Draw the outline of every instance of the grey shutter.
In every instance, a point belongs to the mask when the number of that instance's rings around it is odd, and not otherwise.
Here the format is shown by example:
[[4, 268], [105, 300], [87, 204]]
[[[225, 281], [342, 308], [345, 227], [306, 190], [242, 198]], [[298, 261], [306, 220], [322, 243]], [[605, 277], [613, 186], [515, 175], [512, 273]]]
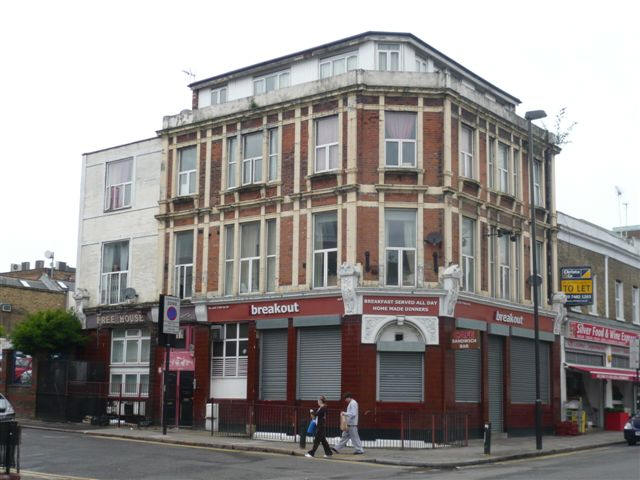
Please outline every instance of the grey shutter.
[[424, 356], [424, 352], [378, 352], [378, 400], [390, 402], [422, 402], [424, 389], [423, 384], [424, 372], [423, 374]]
[[503, 408], [504, 386], [504, 375], [503, 358], [504, 342], [503, 337], [492, 335], [489, 336], [488, 365], [489, 411], [489, 419], [492, 424], [492, 431], [499, 432], [503, 432]]
[[604, 366], [604, 359], [602, 354], [582, 353], [584, 352], [565, 351], [565, 359], [566, 363], [575, 364], [595, 366]]
[[325, 395], [328, 400], [339, 400], [341, 393], [341, 355], [342, 347], [340, 326], [330, 326], [326, 327], [307, 327], [298, 329], [297, 398], [303, 400], [315, 400], [321, 395]]
[[481, 377], [482, 373], [481, 366], [481, 349], [467, 349], [465, 350], [455, 350], [455, 375], [456, 401], [461, 402], [481, 402]]
[[262, 330], [260, 333], [261, 346], [260, 355], [261, 366], [260, 389], [260, 398], [264, 400], [286, 400], [287, 382], [287, 353], [288, 333], [288, 329], [277, 329], [273, 330]]
[[629, 357], [623, 356], [613, 355], [612, 358], [612, 362], [611, 366], [615, 368], [623, 368], [628, 369], [630, 368], [630, 364]]
[[[511, 337], [511, 398], [513, 403], [522, 403], [531, 404], [535, 403], [535, 343], [533, 340], [516, 337]], [[541, 399], [543, 403], [549, 403], [550, 383], [550, 345], [546, 342], [540, 342], [540, 385]]]

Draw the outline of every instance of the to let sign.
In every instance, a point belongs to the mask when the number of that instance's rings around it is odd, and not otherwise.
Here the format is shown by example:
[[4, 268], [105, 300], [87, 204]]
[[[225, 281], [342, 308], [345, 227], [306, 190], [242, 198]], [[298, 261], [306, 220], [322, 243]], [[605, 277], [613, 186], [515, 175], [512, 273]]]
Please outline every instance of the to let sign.
[[479, 332], [475, 330], [455, 330], [452, 334], [450, 344], [451, 349], [456, 350], [475, 349], [479, 349]]
[[591, 267], [583, 266], [578, 267], [565, 267], [561, 268], [561, 288], [567, 297], [566, 306], [592, 305], [593, 301], [593, 291]]

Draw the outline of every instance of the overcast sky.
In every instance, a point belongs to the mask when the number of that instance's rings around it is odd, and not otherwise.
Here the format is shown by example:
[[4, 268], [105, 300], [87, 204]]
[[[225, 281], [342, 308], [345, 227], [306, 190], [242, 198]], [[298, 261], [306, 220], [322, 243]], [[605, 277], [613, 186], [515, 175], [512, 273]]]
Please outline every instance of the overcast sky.
[[0, 130], [3, 142], [0, 176], [0, 271], [6, 271], [13, 262], [42, 260], [44, 250], [54, 250], [57, 259], [75, 266], [82, 153], [154, 136], [162, 124], [162, 117], [190, 107], [189, 78], [181, 71], [188, 68], [200, 79], [369, 30], [400, 31], [412, 33], [497, 86], [521, 99], [520, 115], [531, 109], [544, 109], [551, 116], [566, 106], [569, 120], [579, 122], [557, 161], [558, 209], [610, 229], [626, 221], [623, 206], [620, 217], [615, 187], [620, 187], [628, 207], [628, 224], [640, 224], [640, 93], [640, 60], [639, 8], [637, 2], [486, 1], [426, 2], [329, 1], [315, 2], [243, 2], [139, 1], [71, 2], [60, 0], [41, 2], [3, 2], [0, 11], [1, 72], [0, 79]]

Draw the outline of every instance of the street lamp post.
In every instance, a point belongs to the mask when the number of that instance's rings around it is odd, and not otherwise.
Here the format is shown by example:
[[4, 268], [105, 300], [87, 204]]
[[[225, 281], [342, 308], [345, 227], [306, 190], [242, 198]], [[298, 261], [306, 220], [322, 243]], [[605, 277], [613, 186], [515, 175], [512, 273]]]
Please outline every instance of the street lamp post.
[[538, 264], [536, 242], [536, 221], [534, 183], [534, 155], [532, 125], [532, 121], [538, 119], [545, 118], [546, 114], [543, 110], [527, 111], [524, 118], [528, 121], [528, 150], [529, 172], [530, 196], [531, 231], [532, 266], [533, 268], [531, 280], [533, 287], [534, 320], [535, 340], [535, 389], [536, 393], [535, 406], [535, 417], [536, 447], [537, 451], [542, 449], [542, 407], [540, 391], [540, 365], [539, 342], [539, 315], [538, 294], [541, 282], [538, 273]]

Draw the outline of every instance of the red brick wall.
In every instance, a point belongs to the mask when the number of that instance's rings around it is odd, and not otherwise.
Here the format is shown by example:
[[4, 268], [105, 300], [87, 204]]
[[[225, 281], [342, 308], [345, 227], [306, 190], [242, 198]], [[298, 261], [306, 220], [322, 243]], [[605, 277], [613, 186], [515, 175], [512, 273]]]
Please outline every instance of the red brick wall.
[[291, 253], [293, 248], [293, 217], [282, 217], [280, 223], [280, 252], [279, 285], [292, 285], [292, 257]]
[[383, 257], [378, 251], [378, 231], [379, 227], [378, 208], [359, 207], [357, 210], [357, 236], [358, 240], [356, 244], [357, 251], [356, 256], [357, 260], [364, 265], [365, 263], [365, 251], [368, 251], [370, 255], [370, 264], [371, 268], [369, 272], [363, 272], [364, 276], [364, 280], [377, 280], [378, 274], [373, 271], [380, 272], [380, 262]]
[[379, 113], [376, 111], [358, 110], [357, 115], [357, 154], [358, 182], [364, 184], [373, 184], [377, 183], [378, 179], [379, 137], [378, 139], [379, 131]]
[[194, 391], [193, 413], [195, 425], [204, 425], [206, 410], [206, 404], [209, 398], [210, 384], [210, 347], [209, 330], [208, 325], [194, 325], [193, 330], [195, 369], [194, 375], [196, 387]]

